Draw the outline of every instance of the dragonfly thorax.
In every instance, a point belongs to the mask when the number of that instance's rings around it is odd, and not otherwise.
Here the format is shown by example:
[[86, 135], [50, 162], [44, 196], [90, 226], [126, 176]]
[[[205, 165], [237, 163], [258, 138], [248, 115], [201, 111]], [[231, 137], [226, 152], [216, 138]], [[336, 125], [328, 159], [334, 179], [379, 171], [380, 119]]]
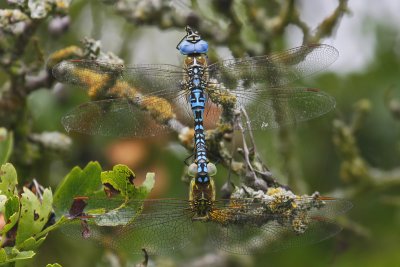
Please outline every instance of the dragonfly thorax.
[[195, 55], [187, 56], [184, 61], [184, 68], [186, 71], [186, 78], [185, 76], [186, 85], [187, 89], [191, 90], [195, 88], [200, 88], [204, 89], [206, 86], [208, 81], [208, 77], [207, 68], [208, 64], [206, 55], [198, 54], [200, 55]]

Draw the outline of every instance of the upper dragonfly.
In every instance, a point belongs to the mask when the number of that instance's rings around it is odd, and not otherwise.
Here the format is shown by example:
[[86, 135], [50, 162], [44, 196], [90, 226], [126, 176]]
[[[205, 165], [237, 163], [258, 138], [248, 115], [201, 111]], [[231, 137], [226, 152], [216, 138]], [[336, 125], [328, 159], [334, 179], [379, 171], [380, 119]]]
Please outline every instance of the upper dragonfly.
[[[78, 60], [64, 61], [53, 67], [53, 74], [59, 82], [80, 86], [85, 88], [92, 101], [79, 106], [62, 118], [65, 129], [90, 134], [122, 136], [143, 136], [156, 135], [174, 128], [177, 114], [193, 114], [193, 104], [207, 105], [211, 102], [223, 106], [228, 102], [235, 108], [243, 107], [247, 111], [250, 125], [252, 130], [273, 128], [293, 124], [320, 116], [332, 110], [336, 104], [334, 98], [317, 89], [287, 87], [290, 83], [312, 74], [325, 68], [335, 61], [339, 52], [332, 46], [321, 44], [305, 45], [270, 55], [229, 59], [209, 65], [207, 57], [208, 45], [197, 32], [187, 27], [187, 34], [176, 47], [185, 57], [183, 67], [168, 65], [138, 65], [131, 67], [90, 60]], [[204, 115], [208, 114], [206, 105]]]

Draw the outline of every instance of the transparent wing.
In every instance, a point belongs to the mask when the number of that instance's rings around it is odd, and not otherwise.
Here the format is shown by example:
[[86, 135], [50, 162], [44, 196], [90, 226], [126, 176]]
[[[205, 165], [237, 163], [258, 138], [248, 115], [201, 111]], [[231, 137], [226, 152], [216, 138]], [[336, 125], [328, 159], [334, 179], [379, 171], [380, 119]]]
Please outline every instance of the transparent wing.
[[302, 197], [302, 199], [296, 201], [296, 206], [288, 202], [279, 204], [275, 202], [270, 203], [266, 202], [262, 203], [253, 199], [240, 199], [219, 201], [215, 203], [216, 207], [213, 216], [213, 221], [209, 227], [210, 235], [214, 244], [218, 247], [231, 253], [246, 254], [252, 253], [255, 251], [273, 251], [316, 243], [328, 238], [338, 233], [342, 228], [332, 221], [336, 216], [349, 210], [352, 206], [351, 202], [346, 200], [323, 197], [318, 198], [306, 197]]
[[[53, 68], [53, 74], [57, 80], [63, 83], [74, 85], [84, 88], [91, 99], [104, 101], [93, 102], [82, 105], [68, 113], [63, 119], [63, 124], [66, 129], [88, 134], [107, 135], [125, 137], [133, 136], [137, 137], [162, 134], [169, 130], [161, 124], [176, 116], [187, 119], [191, 117], [190, 107], [187, 100], [187, 93], [181, 83], [184, 73], [181, 68], [170, 65], [142, 65], [128, 68], [121, 65], [114, 65], [102, 62], [84, 60], [63, 61]], [[116, 100], [103, 100], [112, 98]]]
[[[191, 237], [193, 230], [191, 218], [192, 213], [189, 207], [189, 202], [184, 200], [168, 199], [146, 200], [129, 201], [129, 208], [123, 205], [119, 208], [115, 209], [116, 205], [121, 202], [105, 199], [92, 199], [90, 204], [92, 209], [97, 206], [114, 208], [113, 210], [96, 214], [91, 213], [78, 216], [68, 222], [62, 229], [65, 234], [82, 242], [87, 239], [101, 245], [112, 248], [125, 251], [128, 253], [140, 254], [143, 248], [146, 249], [147, 254], [161, 254], [180, 249], [190, 243]], [[143, 211], [139, 210], [143, 206]]]
[[237, 98], [237, 102], [238, 108], [244, 108], [248, 115], [248, 119], [242, 116], [244, 123], [249, 122], [252, 130], [261, 130], [280, 127], [295, 124], [315, 118], [327, 113], [335, 108], [335, 99], [327, 93], [315, 89], [307, 88], [270, 88], [266, 90], [261, 90], [255, 87], [252, 91], [243, 91], [235, 90], [234, 92]]
[[250, 123], [253, 130], [260, 130], [294, 124], [321, 116], [334, 108], [335, 104], [334, 98], [317, 89], [303, 88], [291, 88], [286, 86], [290, 83], [310, 75], [325, 68], [335, 61], [339, 52], [333, 47], [326, 45], [305, 45], [282, 52], [266, 56], [233, 59], [227, 60], [211, 65], [209, 69], [210, 80], [209, 87], [222, 84], [236, 97], [238, 107], [244, 107], [248, 114]]
[[64, 61], [56, 65], [53, 69], [53, 74], [56, 79], [62, 83], [80, 86], [88, 91], [89, 96], [93, 98], [106, 97], [134, 97], [138, 94], [149, 94], [162, 97], [166, 99], [174, 99], [179, 92], [184, 72], [182, 68], [171, 65], [139, 65], [131, 67], [126, 67], [121, 64], [111, 64], [106, 62], [87, 60], [71, 60], [69, 61]]
[[122, 228], [115, 237], [114, 242], [114, 246], [118, 248], [126, 249], [129, 251], [135, 251], [139, 253], [143, 247], [150, 254], [163, 254], [182, 249], [190, 243], [193, 232], [193, 226], [190, 214], [187, 210], [177, 210], [173, 209], [162, 213], [152, 214], [144, 214], [139, 216], [130, 224]]
[[[64, 127], [68, 132], [73, 131], [93, 135], [100, 135], [126, 137], [134, 136], [139, 137], [153, 136], [163, 133], [168, 133], [170, 129], [167, 125], [157, 122], [151, 112], [143, 112], [145, 108], [134, 102], [128, 99], [122, 98], [110, 99], [88, 102], [81, 105], [68, 112], [62, 119], [62, 123]], [[162, 99], [158, 100], [154, 99], [152, 105], [158, 106], [158, 114], [162, 120], [162, 114], [171, 114], [172, 107]]]
[[261, 82], [267, 84], [267, 87], [282, 87], [292, 82], [308, 76], [326, 68], [336, 60], [338, 56], [338, 52], [334, 47], [323, 44], [314, 44], [310, 45], [305, 45], [297, 47], [281, 52], [263, 56], [230, 59], [215, 63], [209, 66], [209, 72], [210, 78], [216, 80], [232, 90], [235, 90], [240, 83], [252, 85], [250, 84]]
[[228, 226], [216, 225], [211, 228], [210, 235], [215, 246], [230, 253], [243, 254], [250, 254], [259, 251], [269, 252], [308, 245], [320, 242], [333, 236], [340, 232], [342, 228], [338, 225], [328, 220], [312, 220], [308, 225], [304, 233], [298, 233], [292, 230], [292, 226], [287, 223], [280, 223], [277, 221], [270, 221], [260, 226], [252, 225], [226, 225]]
[[[311, 196], [303, 196], [293, 199], [284, 199], [280, 202], [284, 209], [288, 209], [292, 207], [288, 204], [295, 203], [294, 207], [300, 208], [307, 211], [307, 215], [315, 217], [323, 217], [332, 219], [346, 212], [352, 208], [353, 204], [349, 200], [322, 196], [315, 197]], [[270, 199], [247, 198], [233, 199], [222, 199], [214, 201], [214, 207], [217, 212], [216, 216], [222, 216], [226, 218], [233, 215], [248, 216], [253, 216], [252, 212], [261, 209], [270, 208], [272, 204], [277, 205], [276, 199], [272, 198]], [[254, 220], [258, 219], [261, 220], [265, 216], [269, 216], [273, 214], [271, 211], [263, 214], [257, 214], [251, 219]], [[278, 209], [277, 212], [279, 214], [274, 214], [274, 216], [281, 216]]]

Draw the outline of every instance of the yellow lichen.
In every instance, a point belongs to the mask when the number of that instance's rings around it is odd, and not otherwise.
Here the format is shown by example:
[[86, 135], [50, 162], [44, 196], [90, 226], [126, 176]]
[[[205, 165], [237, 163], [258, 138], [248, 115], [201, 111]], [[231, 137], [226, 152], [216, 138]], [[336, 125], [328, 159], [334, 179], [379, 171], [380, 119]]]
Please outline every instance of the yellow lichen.
[[267, 195], [272, 196], [280, 194], [282, 194], [283, 191], [282, 190], [280, 187], [274, 188], [270, 187], [269, 189], [268, 187], [267, 193], [266, 191]]
[[166, 100], [165, 99], [153, 96], [146, 96], [148, 97], [143, 97], [141, 105], [145, 110], [149, 111], [153, 118], [157, 121], [161, 123], [163, 123], [173, 118], [174, 116], [173, 110], [170, 103]]
[[293, 219], [291, 224], [294, 231], [301, 234], [305, 232], [309, 223], [310, 223], [310, 219], [307, 215], [306, 212], [302, 212], [296, 216], [297, 217]]
[[68, 2], [64, 0], [57, 0], [55, 3], [55, 4], [58, 10], [59, 9], [66, 10], [69, 6]]
[[79, 68], [75, 68], [77, 69], [74, 69], [72, 74], [79, 79], [79, 82], [88, 88], [88, 94], [90, 98], [93, 98], [98, 97], [100, 89], [102, 88], [109, 82], [110, 76], [108, 75], [97, 73], [95, 71], [87, 69]]
[[110, 95], [122, 98], [131, 98], [131, 99], [137, 95], [137, 91], [135, 87], [131, 86], [128, 82], [124, 81], [117, 81], [114, 85], [114, 86], [110, 88], [107, 94], [111, 94]]
[[83, 54], [82, 49], [76, 46], [69, 46], [67, 47], [59, 50], [51, 54], [47, 63], [47, 68], [51, 69], [52, 68], [58, 63], [64, 60], [69, 59], [75, 57], [81, 57]]
[[179, 137], [179, 139], [185, 147], [193, 147], [194, 139], [193, 140], [194, 133], [194, 129], [192, 128], [188, 128], [188, 127], [186, 128], [180, 132]]
[[209, 217], [211, 221], [221, 224], [226, 224], [229, 222], [229, 218], [231, 218], [231, 215], [229, 210], [227, 209], [218, 209], [214, 210], [213, 209], [210, 213], [209, 211]]

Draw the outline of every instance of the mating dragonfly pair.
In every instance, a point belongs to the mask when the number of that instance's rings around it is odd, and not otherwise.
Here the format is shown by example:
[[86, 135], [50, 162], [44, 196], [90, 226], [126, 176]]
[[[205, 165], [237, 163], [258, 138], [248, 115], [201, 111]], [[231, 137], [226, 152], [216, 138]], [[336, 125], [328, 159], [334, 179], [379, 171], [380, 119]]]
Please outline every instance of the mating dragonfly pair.
[[[144, 65], [127, 68], [121, 65], [112, 65], [96, 61], [76, 60], [62, 62], [54, 67], [53, 74], [61, 82], [82, 86], [87, 89], [89, 95], [94, 101], [79, 106], [62, 119], [66, 129], [85, 133], [127, 136], [153, 135], [173, 129], [176, 125], [179, 114], [191, 115], [194, 122], [195, 161], [190, 174], [194, 177], [190, 185], [189, 200], [149, 200], [131, 201], [137, 212], [115, 213], [112, 208], [107, 211], [112, 199], [104, 200], [87, 199], [93, 203], [102, 203], [106, 209], [98, 214], [71, 216], [71, 221], [84, 221], [92, 230], [91, 235], [96, 236], [103, 227], [115, 224], [112, 213], [127, 224], [120, 226], [109, 245], [117, 248], [126, 246], [132, 252], [139, 252], [143, 248], [151, 254], [177, 248], [193, 241], [192, 235], [197, 226], [205, 227], [213, 244], [223, 249], [236, 253], [247, 253], [253, 248], [262, 244], [271, 250], [317, 242], [333, 235], [341, 229], [331, 221], [337, 215], [348, 210], [352, 205], [347, 201], [313, 195], [301, 197], [281, 188], [271, 189], [267, 193], [260, 192], [255, 196], [243, 195], [226, 200], [216, 200], [214, 183], [212, 177], [216, 171], [215, 166], [208, 162], [203, 121], [208, 115], [207, 108], [212, 101], [223, 108], [228, 101], [231, 108], [245, 109], [249, 115], [251, 129], [262, 129], [278, 127], [314, 118], [331, 110], [336, 103], [332, 97], [318, 90], [305, 88], [288, 88], [289, 83], [311, 74], [326, 67], [336, 59], [338, 54], [335, 48], [325, 45], [306, 45], [268, 56], [231, 59], [209, 65], [207, 59], [208, 44], [197, 33], [187, 26], [187, 34], [176, 47], [185, 57], [183, 68], [169, 65]], [[141, 207], [145, 208], [137, 214]]]

